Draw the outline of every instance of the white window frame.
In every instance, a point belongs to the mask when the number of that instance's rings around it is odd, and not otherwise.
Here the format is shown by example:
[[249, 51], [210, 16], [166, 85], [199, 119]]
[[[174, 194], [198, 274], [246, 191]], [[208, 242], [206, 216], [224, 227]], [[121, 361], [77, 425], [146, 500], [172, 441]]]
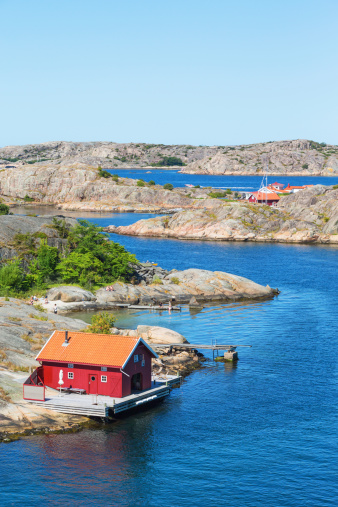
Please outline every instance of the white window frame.
[[101, 382], [103, 383], [107, 383], [107, 375], [101, 375]]
[[74, 378], [74, 372], [68, 372], [68, 379], [69, 379], [73, 380]]

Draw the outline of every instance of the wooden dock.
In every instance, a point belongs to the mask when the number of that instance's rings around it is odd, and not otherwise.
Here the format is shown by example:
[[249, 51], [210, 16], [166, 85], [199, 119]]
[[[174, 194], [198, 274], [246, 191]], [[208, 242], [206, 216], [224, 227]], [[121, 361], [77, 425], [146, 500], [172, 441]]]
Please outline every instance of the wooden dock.
[[103, 418], [107, 418], [111, 414], [117, 414], [146, 404], [167, 397], [170, 393], [171, 388], [175, 385], [180, 385], [181, 381], [181, 376], [166, 375], [161, 376], [152, 376], [152, 388], [139, 392], [136, 391], [130, 395], [122, 398], [113, 398], [108, 396], [94, 395], [84, 395], [72, 393], [62, 393], [61, 396], [54, 390], [46, 388], [46, 397], [45, 401], [27, 401], [38, 406], [58, 412], [72, 414]]
[[213, 343], [211, 344], [202, 344], [180, 343], [163, 343], [161, 344], [151, 343], [151, 347], [156, 348], [168, 348], [173, 349], [171, 348], [180, 349], [192, 349], [217, 350], [234, 350], [238, 347], [247, 347], [251, 348], [253, 345], [246, 345], [238, 344], [234, 345]]
[[[128, 309], [149, 310], [161, 310], [159, 311], [165, 310], [169, 311], [169, 306], [167, 305], [161, 305], [163, 306], [157, 305], [135, 305], [127, 303], [113, 303], [112, 301], [111, 305], [112, 307]], [[181, 307], [179, 306], [172, 306], [171, 309], [173, 311], [181, 311]]]

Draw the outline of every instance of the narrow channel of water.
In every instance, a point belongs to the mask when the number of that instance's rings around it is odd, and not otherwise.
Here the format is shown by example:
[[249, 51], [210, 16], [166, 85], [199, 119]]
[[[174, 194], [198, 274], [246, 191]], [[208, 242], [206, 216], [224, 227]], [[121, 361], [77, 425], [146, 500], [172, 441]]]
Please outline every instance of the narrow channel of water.
[[[208, 361], [203, 368], [187, 377], [181, 389], [174, 389], [169, 399], [156, 407], [102, 428], [73, 435], [42, 436], [0, 446], [1, 501], [5, 505], [30, 505], [38, 503], [74, 505], [161, 506], [165, 507], [202, 505], [215, 506], [334, 506], [338, 495], [337, 477], [337, 339], [338, 333], [337, 248], [328, 246], [251, 244], [150, 239], [111, 235], [113, 239], [124, 245], [141, 260], [151, 260], [168, 269], [195, 267], [234, 273], [280, 289], [281, 295], [269, 301], [208, 306], [196, 314], [185, 307], [181, 313], [126, 311], [117, 312], [119, 327], [135, 327], [139, 324], [162, 325], [184, 334], [191, 342], [208, 343], [213, 339], [253, 345], [251, 349], [239, 349], [240, 360], [237, 365], [218, 364]], [[120, 219], [135, 221], [139, 216], [126, 214], [101, 218], [94, 213], [90, 220], [101, 225], [107, 219], [118, 225]]]

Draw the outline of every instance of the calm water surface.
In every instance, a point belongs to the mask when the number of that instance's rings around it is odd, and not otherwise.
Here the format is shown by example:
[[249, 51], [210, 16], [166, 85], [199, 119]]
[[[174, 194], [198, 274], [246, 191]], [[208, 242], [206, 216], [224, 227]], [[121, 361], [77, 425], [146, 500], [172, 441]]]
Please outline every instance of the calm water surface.
[[[262, 175], [258, 176], [242, 176], [238, 175], [234, 176], [210, 175], [196, 174], [185, 174], [181, 173], [177, 170], [151, 169], [147, 170], [137, 169], [114, 169], [108, 171], [113, 174], [117, 174], [122, 177], [126, 177], [134, 179], [142, 179], [147, 182], [153, 180], [157, 184], [162, 185], [166, 183], [171, 183], [176, 187], [182, 187], [188, 184], [198, 185], [206, 187], [211, 186], [215, 188], [230, 188], [234, 190], [254, 190], [260, 188], [262, 180]], [[288, 182], [291, 185], [315, 184], [332, 185], [338, 183], [338, 177], [290, 176], [278, 176], [268, 175], [268, 183], [272, 183], [277, 181], [287, 186]]]
[[[152, 409], [95, 430], [87, 430], [75, 435], [56, 435], [36, 437], [0, 446], [1, 501], [3, 505], [35, 505], [42, 502], [48, 505], [194, 506], [328, 506], [337, 504], [337, 306], [337, 248], [325, 246], [308, 246], [198, 242], [111, 236], [143, 260], [150, 259], [169, 269], [194, 267], [228, 271], [280, 289], [282, 293], [277, 298], [263, 302], [210, 306], [197, 313], [185, 309], [179, 314], [119, 311], [117, 325], [124, 327], [146, 324], [167, 326], [182, 333], [192, 342], [208, 343], [213, 339], [253, 345], [251, 349], [239, 349], [240, 360], [237, 365], [216, 364], [209, 360], [203, 368], [186, 378], [181, 389], [175, 389], [168, 400]], [[97, 224], [106, 219], [119, 225], [119, 219], [132, 222], [139, 218], [136, 214], [92, 218]]]

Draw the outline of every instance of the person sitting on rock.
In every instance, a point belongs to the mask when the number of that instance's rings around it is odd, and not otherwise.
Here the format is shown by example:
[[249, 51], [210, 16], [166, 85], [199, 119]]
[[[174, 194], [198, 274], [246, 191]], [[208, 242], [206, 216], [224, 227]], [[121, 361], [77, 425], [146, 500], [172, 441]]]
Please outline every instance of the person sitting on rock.
[[57, 308], [57, 304], [55, 304], [53, 310], [54, 314], [57, 314], [58, 309]]
[[46, 294], [44, 301], [45, 304], [48, 304], [48, 298]]

